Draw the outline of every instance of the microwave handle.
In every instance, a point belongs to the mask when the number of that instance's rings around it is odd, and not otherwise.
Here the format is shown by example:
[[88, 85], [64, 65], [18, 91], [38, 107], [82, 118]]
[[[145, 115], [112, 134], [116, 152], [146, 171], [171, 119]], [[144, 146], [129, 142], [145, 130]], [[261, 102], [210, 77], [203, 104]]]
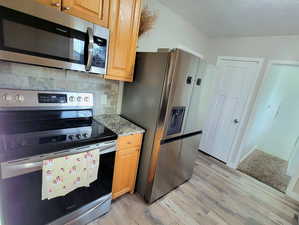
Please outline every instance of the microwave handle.
[[87, 28], [88, 38], [88, 49], [87, 54], [88, 54], [87, 58], [86, 71], [90, 71], [91, 69], [92, 64], [93, 60], [93, 48], [94, 42], [93, 33], [93, 29], [89, 27]]

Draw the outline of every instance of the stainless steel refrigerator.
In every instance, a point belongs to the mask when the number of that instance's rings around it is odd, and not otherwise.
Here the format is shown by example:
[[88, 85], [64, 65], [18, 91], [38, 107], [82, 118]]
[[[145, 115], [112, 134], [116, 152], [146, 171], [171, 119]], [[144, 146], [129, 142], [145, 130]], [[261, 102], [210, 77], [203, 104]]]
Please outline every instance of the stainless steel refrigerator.
[[200, 104], [199, 99], [202, 76], [201, 70], [202, 64], [199, 58], [178, 48], [168, 52], [142, 53], [137, 54], [135, 70], [135, 79], [133, 83], [125, 83], [124, 88], [122, 111], [122, 116], [141, 126], [146, 129], [142, 150], [137, 180], [137, 191], [150, 203], [158, 199], [189, 179], [192, 175], [200, 139], [201, 129], [199, 122], [199, 114]]

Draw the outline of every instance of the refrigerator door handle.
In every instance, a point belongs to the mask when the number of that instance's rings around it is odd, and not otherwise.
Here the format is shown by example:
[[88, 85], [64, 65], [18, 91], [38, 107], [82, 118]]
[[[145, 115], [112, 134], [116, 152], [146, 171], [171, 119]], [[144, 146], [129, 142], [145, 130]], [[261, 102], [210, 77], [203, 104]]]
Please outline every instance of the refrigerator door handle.
[[150, 166], [148, 171], [147, 180], [148, 184], [150, 184], [148, 188], [148, 192], [151, 192], [151, 190], [156, 171], [157, 167], [160, 150], [160, 143], [164, 135], [164, 133], [166, 126], [165, 122], [169, 114], [168, 109], [169, 102], [171, 102], [170, 95], [171, 97], [171, 91], [173, 84], [173, 76], [175, 72], [175, 66], [177, 62], [177, 53], [176, 51], [172, 51], [170, 55], [170, 61], [168, 67], [167, 74], [163, 86], [162, 95], [160, 105], [160, 112], [157, 124], [157, 126], [155, 134], [153, 148], [150, 162]]

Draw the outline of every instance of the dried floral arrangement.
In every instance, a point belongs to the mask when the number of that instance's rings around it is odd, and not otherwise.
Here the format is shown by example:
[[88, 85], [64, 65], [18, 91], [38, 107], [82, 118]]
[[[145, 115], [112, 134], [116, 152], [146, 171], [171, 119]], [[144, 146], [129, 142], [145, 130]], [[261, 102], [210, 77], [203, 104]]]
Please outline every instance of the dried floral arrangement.
[[150, 10], [148, 6], [145, 6], [142, 10], [141, 15], [139, 31], [139, 37], [140, 37], [145, 33], [152, 29], [154, 26], [158, 16], [157, 12]]

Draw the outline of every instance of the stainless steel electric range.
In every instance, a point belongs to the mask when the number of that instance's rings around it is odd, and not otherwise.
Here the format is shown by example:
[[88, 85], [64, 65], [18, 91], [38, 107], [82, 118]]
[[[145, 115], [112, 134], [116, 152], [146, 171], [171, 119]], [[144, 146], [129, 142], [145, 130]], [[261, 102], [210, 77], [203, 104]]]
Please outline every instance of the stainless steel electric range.
[[[93, 95], [88, 93], [55, 92], [0, 89], [0, 154], [1, 176], [0, 185], [1, 225], [6, 225], [85, 224], [108, 212], [110, 208], [112, 184], [117, 135], [98, 122], [93, 119]], [[88, 151], [93, 149], [100, 149], [100, 162], [98, 179], [88, 187], [79, 188], [63, 197], [59, 197], [49, 200], [42, 200], [42, 160]]]

